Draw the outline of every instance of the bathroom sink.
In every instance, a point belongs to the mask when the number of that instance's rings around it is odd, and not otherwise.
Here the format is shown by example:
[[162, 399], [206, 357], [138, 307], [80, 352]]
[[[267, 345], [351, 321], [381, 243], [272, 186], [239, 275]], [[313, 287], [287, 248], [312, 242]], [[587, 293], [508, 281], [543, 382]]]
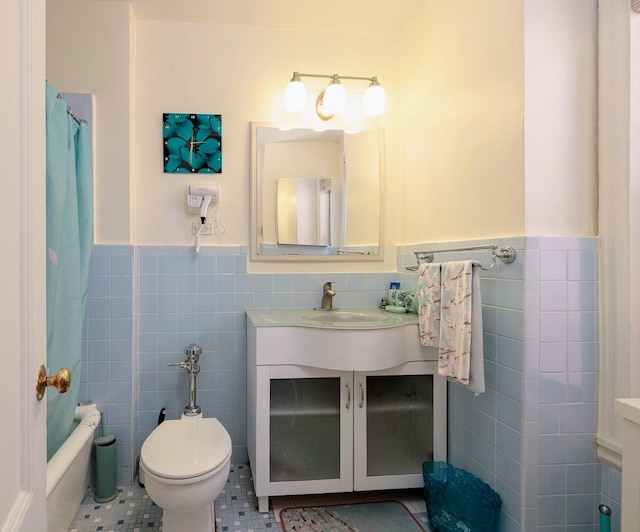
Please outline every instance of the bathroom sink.
[[315, 310], [312, 312], [301, 315], [301, 319], [325, 323], [336, 323], [334, 322], [346, 323], [355, 322], [353, 323], [365, 322], [382, 321], [386, 320], [387, 316], [380, 312], [371, 313], [367, 312], [334, 310]]
[[438, 349], [422, 346], [419, 338], [418, 315], [409, 313], [397, 314], [371, 307], [367, 308], [352, 307], [329, 311], [305, 309], [246, 309], [249, 351], [259, 344], [254, 364], [258, 366], [284, 366], [291, 365], [339, 371], [375, 371], [384, 370], [412, 361], [437, 361]]
[[289, 326], [305, 328], [338, 329], [359, 329], [364, 330], [375, 329], [394, 328], [418, 323], [417, 314], [404, 313], [400, 314], [387, 312], [374, 307], [367, 308], [345, 308], [330, 310], [291, 309], [247, 309], [247, 314], [255, 326], [264, 327], [278, 326], [283, 327]]

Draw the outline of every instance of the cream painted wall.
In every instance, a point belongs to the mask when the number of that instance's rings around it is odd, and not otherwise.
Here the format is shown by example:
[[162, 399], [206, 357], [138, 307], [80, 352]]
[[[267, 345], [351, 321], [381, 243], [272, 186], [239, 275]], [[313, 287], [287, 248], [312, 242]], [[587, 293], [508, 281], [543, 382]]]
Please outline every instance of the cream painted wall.
[[379, 242], [380, 226], [379, 207], [381, 199], [379, 181], [371, 176], [378, 176], [379, 172], [378, 157], [364, 157], [363, 154], [374, 154], [379, 152], [380, 141], [377, 135], [371, 131], [367, 134], [355, 135], [345, 135], [346, 179], [347, 214], [346, 233], [346, 243], [350, 246], [370, 246], [375, 247]]
[[[202, 245], [248, 244], [249, 232], [250, 121], [281, 121], [282, 93], [294, 70], [315, 73], [343, 73], [347, 75], [378, 76], [388, 92], [390, 116], [394, 114], [396, 41], [394, 37], [380, 35], [279, 30], [215, 23], [183, 23], [139, 20], [136, 27], [135, 102], [136, 160], [134, 175], [134, 242], [143, 245], [188, 245], [192, 243], [191, 223], [195, 218], [185, 208], [186, 187], [190, 183], [217, 183], [221, 189], [220, 217], [226, 228], [226, 234], [201, 238]], [[165, 174], [162, 169], [162, 142], [160, 136], [163, 112], [221, 113], [223, 125], [223, 169], [221, 174], [210, 174], [206, 177]], [[395, 260], [391, 256], [387, 263], [367, 263], [372, 269], [387, 270], [393, 267]], [[345, 266], [323, 264], [321, 269], [337, 268], [344, 272]], [[398, 172], [388, 168], [386, 175], [397, 179]], [[308, 264], [292, 268], [307, 271], [314, 268]], [[354, 88], [367, 88], [362, 82], [352, 82]], [[292, 266], [276, 265], [276, 270], [281, 271]]]
[[[428, 1], [400, 34], [401, 71], [405, 73], [400, 121], [402, 127], [403, 197], [414, 207], [405, 211], [399, 243], [408, 243], [429, 240], [455, 240], [507, 235], [597, 235], [597, 118], [596, 109], [597, 1], [549, 0], [529, 0], [474, 3], [462, 0], [451, 2]], [[412, 200], [420, 190], [421, 201]]]
[[[496, 0], [490, 3], [427, 0], [398, 36], [266, 29], [226, 24], [136, 21], [127, 3], [49, 0], [47, 38], [47, 77], [59, 90], [89, 92], [96, 95], [96, 242], [147, 245], [190, 245], [192, 217], [185, 208], [185, 189], [190, 182], [216, 182], [221, 188], [220, 214], [227, 233], [201, 239], [203, 245], [248, 244], [250, 121], [280, 121], [282, 91], [293, 70], [378, 76], [388, 92], [389, 105], [385, 114], [386, 180], [384, 236], [386, 260], [379, 263], [282, 265], [252, 264], [252, 271], [349, 271], [353, 269], [392, 270], [395, 244], [528, 234], [593, 234], [595, 230], [595, 136], [594, 101], [595, 1], [557, 0], [545, 11], [533, 0]], [[223, 173], [206, 178], [191, 179], [162, 172], [161, 116], [163, 112], [205, 112], [223, 114]], [[547, 47], [541, 32], [551, 30], [552, 50]]]
[[131, 156], [130, 146], [131, 134], [130, 122], [132, 101], [130, 95], [131, 85], [130, 56], [133, 15], [128, 2], [103, 2], [79, 0], [50, 0], [47, 4], [47, 80], [60, 91], [91, 93], [95, 95], [95, 241], [101, 244], [123, 244], [131, 242], [131, 219], [130, 194]]
[[[377, 75], [387, 91], [389, 105], [384, 125], [388, 136], [394, 137], [397, 39], [390, 35], [273, 30], [225, 24], [137, 21], [126, 2], [87, 2], [80, 0], [49, 0], [47, 24], [47, 78], [61, 91], [94, 93], [96, 100], [96, 171], [95, 176], [96, 244], [129, 243], [140, 245], [190, 245], [192, 216], [185, 208], [185, 190], [190, 182], [215, 182], [221, 187], [220, 216], [226, 228], [226, 234], [202, 238], [202, 245], [249, 244], [249, 163], [250, 121], [280, 121], [282, 92], [293, 70], [352, 75]], [[191, 179], [162, 172], [161, 115], [166, 112], [215, 112], [223, 115], [223, 173], [207, 178]], [[387, 271], [395, 266], [393, 247], [384, 262], [361, 264], [254, 265], [257, 270], [292, 271], [349, 271], [355, 268]], [[388, 154], [386, 176], [391, 179], [397, 178], [398, 165], [392, 154]], [[398, 220], [390, 220], [385, 237], [392, 243]], [[389, 204], [398, 203], [399, 188], [386, 199]], [[362, 82], [352, 82], [354, 91], [363, 89]], [[394, 142], [386, 142], [390, 152]]]
[[594, 235], [598, 234], [597, 221], [597, 51], [598, 39], [597, 16], [598, 0], [524, 0], [525, 130], [525, 233], [531, 235]]
[[403, 74], [402, 99], [399, 122], [402, 126], [402, 184], [404, 201], [400, 210], [403, 221], [398, 243], [471, 239], [481, 237], [520, 235], [524, 230], [523, 106], [523, 0], [497, 0], [490, 2], [473, 2], [461, 0], [436, 1], [428, 0], [400, 34], [399, 60]]

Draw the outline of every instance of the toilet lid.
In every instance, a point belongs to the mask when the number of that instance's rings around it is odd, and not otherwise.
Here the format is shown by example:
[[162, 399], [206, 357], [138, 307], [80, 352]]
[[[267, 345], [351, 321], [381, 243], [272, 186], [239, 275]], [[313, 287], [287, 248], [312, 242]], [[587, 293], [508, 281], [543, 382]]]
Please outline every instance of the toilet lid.
[[231, 452], [231, 437], [216, 418], [184, 417], [182, 419], [165, 421], [158, 426], [145, 441], [141, 450], [141, 460], [147, 470], [156, 475], [164, 478], [177, 479], [195, 477], [205, 474], [221, 465], [229, 456]]

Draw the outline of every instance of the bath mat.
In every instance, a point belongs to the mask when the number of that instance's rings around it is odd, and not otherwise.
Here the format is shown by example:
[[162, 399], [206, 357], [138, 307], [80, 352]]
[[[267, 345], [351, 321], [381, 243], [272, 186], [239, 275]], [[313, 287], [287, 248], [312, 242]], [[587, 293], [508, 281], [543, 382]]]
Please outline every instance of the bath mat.
[[398, 501], [385, 501], [387, 502], [359, 503], [346, 505], [316, 506], [293, 508], [284, 508], [280, 513], [283, 532], [424, 532], [424, 528], [418, 523], [406, 507]]

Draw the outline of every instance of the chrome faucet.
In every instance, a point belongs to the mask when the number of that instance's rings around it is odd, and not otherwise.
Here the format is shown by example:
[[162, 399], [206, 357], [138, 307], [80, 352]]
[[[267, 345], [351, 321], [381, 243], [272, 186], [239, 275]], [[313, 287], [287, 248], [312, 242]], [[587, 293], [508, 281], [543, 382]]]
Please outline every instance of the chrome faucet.
[[196, 377], [200, 371], [200, 368], [197, 363], [200, 355], [203, 349], [195, 344], [191, 344], [185, 348], [186, 360], [178, 363], [169, 363], [168, 366], [177, 366], [188, 371], [189, 373], [189, 403], [183, 410], [184, 415], [189, 416], [195, 416], [201, 413], [201, 408], [196, 403]]
[[337, 308], [333, 308], [332, 301], [336, 293], [332, 286], [333, 281], [329, 281], [324, 283], [323, 288], [323, 294], [321, 303], [321, 307], [314, 308], [314, 310], [328, 310], [326, 311], [334, 310], [338, 310]]

